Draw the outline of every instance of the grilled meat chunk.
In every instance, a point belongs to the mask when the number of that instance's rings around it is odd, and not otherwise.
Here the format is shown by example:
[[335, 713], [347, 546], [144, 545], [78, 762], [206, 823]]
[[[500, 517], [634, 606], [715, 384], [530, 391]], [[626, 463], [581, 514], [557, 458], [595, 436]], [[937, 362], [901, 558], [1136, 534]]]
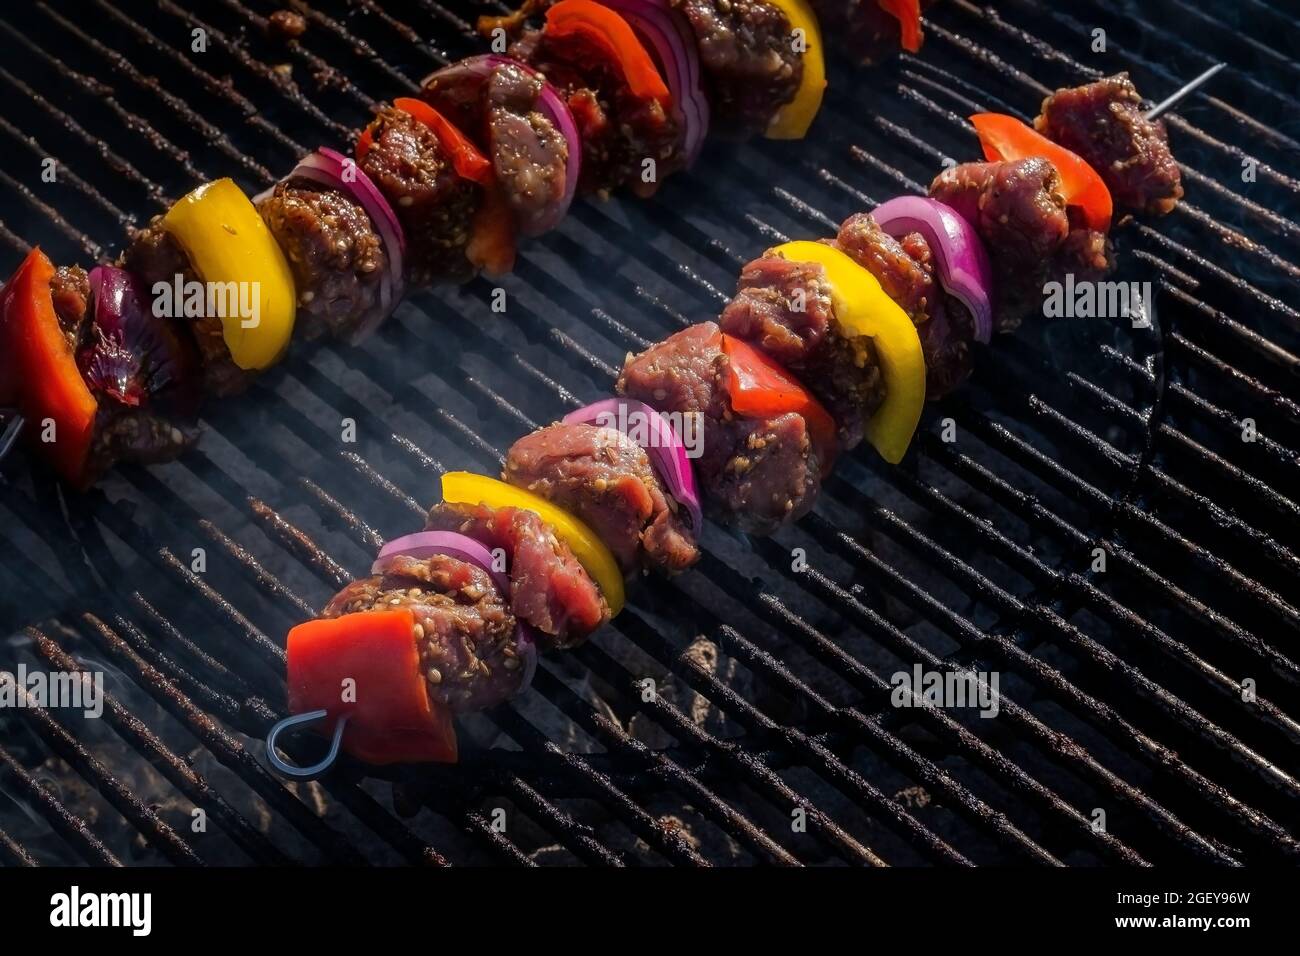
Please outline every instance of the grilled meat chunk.
[[465, 534], [492, 549], [500, 548], [507, 557], [511, 585], [510, 606], [514, 614], [538, 630], [548, 648], [574, 647], [610, 618], [609, 608], [597, 586], [569, 548], [535, 512], [513, 508], [492, 509], [481, 505], [455, 505], [441, 502], [430, 509], [425, 530], [443, 530]]
[[[681, 131], [660, 102], [635, 96], [608, 50], [598, 41], [584, 34], [557, 36], [540, 31], [527, 31], [509, 50], [509, 54], [542, 72], [569, 104], [584, 148], [578, 189], [581, 193], [607, 195], [616, 188], [627, 187], [639, 196], [649, 197], [670, 173], [682, 167]], [[654, 159], [654, 177], [647, 183], [643, 177], [643, 161]]]
[[364, 208], [342, 193], [301, 178], [277, 184], [272, 194], [258, 203], [258, 210], [285, 255], [293, 273], [298, 299], [295, 326], [307, 341], [325, 334], [347, 338], [353, 337], [375, 311], [380, 309], [379, 290], [388, 265], [387, 253]]
[[972, 224], [986, 245], [993, 267], [997, 299], [995, 311], [998, 330], [1016, 329], [1024, 317], [1041, 305], [1043, 284], [1050, 276], [1054, 256], [1070, 229], [1059, 176], [1051, 161], [1035, 157], [1015, 161], [965, 163], [943, 171], [931, 184], [929, 195], [952, 207]]
[[[133, 231], [128, 245], [116, 264], [137, 276], [146, 295], [152, 296], [153, 285], [160, 282], [173, 285], [179, 275], [183, 283], [201, 281], [191, 266], [188, 256], [181, 246], [163, 226], [159, 215], [145, 229]], [[198, 348], [201, 366], [202, 392], [213, 397], [225, 397], [245, 392], [257, 374], [243, 369], [234, 362], [225, 340], [222, 317], [205, 315], [197, 318], [177, 319], [187, 326]]]
[[[196, 441], [198, 435], [189, 422], [195, 403], [190, 382], [176, 382], [175, 377], [195, 374], [193, 346], [184, 336], [184, 330], [166, 319], [157, 319], [147, 335], [140, 330], [127, 341], [108, 343], [93, 320], [90, 283], [87, 273], [78, 266], [58, 268], [50, 285], [56, 315], [83, 374], [98, 403], [85, 470], [88, 483], [92, 483], [120, 461], [145, 464], [174, 460]], [[111, 392], [99, 383], [111, 377], [115, 386]]]
[[747, 264], [741, 272], [737, 293], [720, 314], [721, 331], [751, 343], [796, 375], [824, 404], [836, 420], [840, 443], [848, 449], [862, 441], [863, 425], [884, 400], [884, 385], [870, 338], [847, 336], [836, 318], [828, 279], [821, 264], [792, 262], [770, 254]]
[[918, 232], [895, 238], [884, 233], [870, 214], [860, 213], [845, 219], [833, 244], [874, 276], [888, 295], [910, 316], [918, 331], [927, 370], [926, 394], [928, 399], [937, 400], [967, 379], [973, 367], [974, 321], [966, 307], [943, 291], [936, 277], [933, 253], [924, 237]]
[[464, 254], [472, 235], [473, 218], [481, 199], [481, 189], [473, 182], [459, 177], [433, 130], [409, 114], [391, 106], [381, 109], [368, 127], [372, 145], [358, 164], [388, 200], [405, 231], [407, 283], [420, 288], [441, 281], [462, 281], [472, 277], [475, 271]]
[[926, 400], [937, 401], [954, 390], [968, 379], [974, 367], [974, 320], [969, 310], [959, 301], [945, 293], [926, 321], [916, 327], [926, 365]]
[[1146, 120], [1141, 99], [1126, 72], [1078, 87], [1058, 90], [1044, 100], [1035, 124], [1039, 132], [1084, 158], [1101, 176], [1118, 207], [1157, 216], [1169, 213], [1183, 195], [1180, 170], [1169, 149], [1164, 122]]
[[793, 99], [804, 76], [802, 58], [794, 49], [790, 21], [781, 9], [762, 0], [671, 0], [673, 6], [684, 15], [696, 37], [711, 113], [710, 131], [726, 136], [746, 137], [764, 132], [780, 108]]
[[[901, 29], [899, 20], [884, 9], [878, 0], [810, 0], [810, 4], [817, 16], [824, 37], [833, 38], [837, 47], [862, 64], [878, 64], [897, 55], [901, 45]], [[928, 7], [935, 0], [921, 0], [921, 8]]]
[[[930, 196], [948, 204], [974, 225], [987, 247], [993, 266], [996, 293], [995, 322], [999, 331], [1015, 329], [1026, 315], [1041, 308], [1044, 285], [1073, 272], [1077, 281], [1093, 281], [1107, 274], [1114, 266], [1111, 244], [1105, 234], [1070, 224], [1055, 167], [1047, 159], [1031, 158], [1018, 161], [964, 164], [942, 172], [931, 185]], [[946, 308], [953, 300], [945, 298]]]
[[518, 644], [515, 617], [508, 607], [507, 596], [499, 593], [490, 575], [480, 567], [444, 554], [422, 559], [398, 555], [382, 573], [353, 581], [331, 599], [320, 615], [325, 618], [366, 611], [409, 607], [415, 619], [412, 640], [419, 651], [421, 668], [430, 700], [458, 713], [488, 709], [519, 692], [525, 672], [524, 650]]
[[725, 384], [728, 359], [722, 349], [722, 332], [715, 323], [707, 322], [688, 327], [626, 361], [617, 386], [618, 393], [643, 401], [662, 412], [699, 413], [703, 416], [703, 451], [696, 470], [712, 509], [719, 517], [743, 530], [759, 534], [771, 533], [786, 521], [800, 517], [812, 507], [820, 484], [821, 464], [804, 418], [795, 412], [764, 419], [738, 418], [731, 410]]
[[87, 317], [90, 304], [91, 292], [88, 274], [81, 266], [66, 266], [58, 268], [50, 282], [50, 289], [54, 309], [62, 330], [71, 348], [75, 351], [79, 345], [83, 324]]
[[1076, 228], [1070, 232], [1057, 250], [1052, 261], [1052, 274], [1054, 278], [1073, 272], [1076, 281], [1096, 281], [1112, 271], [1115, 265], [1112, 246], [1107, 235], [1087, 228]]
[[902, 308], [917, 325], [924, 322], [938, 298], [940, 292], [932, 270], [908, 252], [901, 241], [885, 233], [869, 213], [859, 213], [851, 216], [843, 222], [832, 245], [841, 250], [875, 277], [886, 294]]
[[563, 135], [538, 108], [538, 99], [543, 88], [543, 79], [512, 64], [497, 66], [487, 77], [460, 63], [437, 73], [421, 92], [421, 97], [465, 132], [491, 157], [497, 179], [521, 229], [529, 231], [565, 193], [568, 145]]
[[684, 570], [700, 558], [694, 541], [698, 529], [691, 529], [683, 511], [665, 493], [644, 449], [618, 430], [591, 425], [558, 423], [533, 432], [518, 440], [508, 452], [503, 478], [508, 482], [527, 489], [561, 506], [591, 527], [612, 552], [626, 576], [648, 567], [671, 573]]

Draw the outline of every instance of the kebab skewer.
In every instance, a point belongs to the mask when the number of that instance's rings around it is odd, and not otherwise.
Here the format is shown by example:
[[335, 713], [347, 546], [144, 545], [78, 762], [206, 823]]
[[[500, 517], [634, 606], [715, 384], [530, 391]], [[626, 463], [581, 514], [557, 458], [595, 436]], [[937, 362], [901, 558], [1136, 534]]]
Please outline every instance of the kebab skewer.
[[[291, 630], [288, 639], [289, 716], [268, 735], [267, 758], [283, 774], [305, 778], [324, 772], [340, 750], [371, 764], [455, 760], [454, 716], [503, 702], [527, 687], [539, 652], [576, 646], [620, 611], [626, 582], [645, 572], [675, 575], [695, 563], [705, 513], [749, 533], [768, 534], [809, 511], [837, 456], [866, 440], [890, 463], [904, 457], [926, 401], [948, 393], [970, 375], [973, 343], [1016, 328], [1041, 298], [1044, 281], [1067, 270], [1100, 276], [1114, 265], [1108, 232], [1116, 209], [1160, 216], [1183, 195], [1162, 127], [1145, 117], [1133, 85], [1122, 75], [1051, 95], [1034, 127], [992, 113], [972, 116], [986, 158], [940, 172], [925, 196], [902, 196], [847, 218], [834, 238], [783, 243], [744, 267], [736, 293], [717, 320], [691, 326], [626, 359], [612, 398], [585, 407], [514, 442], [499, 478], [456, 472], [442, 475], [442, 500], [431, 508], [423, 530], [385, 544], [368, 575], [344, 588], [314, 620]], [[276, 750], [280, 735], [302, 723], [334, 736], [327, 759], [306, 769], [289, 763]], [[1087, 160], [1048, 136], [1080, 136], [1086, 122], [1094, 125], [1084, 142]], [[682, 432], [688, 420], [702, 428], [699, 458], [689, 456]]]
[[[356, 342], [380, 325], [409, 289], [511, 270], [518, 236], [537, 236], [558, 224], [576, 196], [626, 190], [649, 196], [667, 176], [693, 163], [708, 132], [802, 138], [820, 106], [825, 79], [820, 31], [807, 0], [566, 0], [533, 8], [545, 18], [517, 17], [509, 53], [470, 57], [427, 78], [418, 97], [400, 98], [379, 111], [348, 157], [325, 148], [303, 159], [287, 178], [251, 201], [230, 179], [204, 184], [135, 234], [117, 262], [87, 271], [75, 266], [58, 269], [36, 248], [4, 287], [0, 324], [0, 402], [8, 448], [24, 420], [30, 445], [72, 487], [89, 487], [117, 461], [152, 463], [176, 458], [198, 438], [193, 419], [200, 399], [233, 395], [285, 355], [292, 342], [327, 335]], [[857, 16], [885, 17], [910, 50], [920, 45], [918, 5], [865, 3]]]

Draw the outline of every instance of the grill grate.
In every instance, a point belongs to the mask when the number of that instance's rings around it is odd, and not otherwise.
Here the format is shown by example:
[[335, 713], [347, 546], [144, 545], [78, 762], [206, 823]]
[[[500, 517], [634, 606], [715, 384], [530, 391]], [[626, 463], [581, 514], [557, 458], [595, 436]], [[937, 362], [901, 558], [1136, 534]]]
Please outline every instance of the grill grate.
[[[106, 671], [111, 691], [103, 722], [32, 708], [1, 716], [0, 856], [9, 862], [457, 862], [965, 864], [1295, 860], [1299, 724], [1288, 701], [1296, 684], [1297, 503], [1285, 494], [1300, 467], [1294, 381], [1300, 314], [1280, 298], [1296, 283], [1300, 184], [1287, 173], [1298, 33], [1284, 13], [1259, 0], [1207, 13], [1179, 0], [1055, 9], [1040, 0], [1011, 0], [997, 12], [956, 0], [933, 9], [924, 53], [871, 73], [838, 67], [825, 111], [807, 144], [710, 145], [696, 172], [668, 183], [654, 203], [579, 204], [562, 230], [523, 249], [502, 320], [485, 281], [410, 299], [374, 340], [357, 349], [305, 348], [242, 398], [209, 410], [202, 447], [176, 464], [122, 469], [92, 494], [67, 498], [46, 479], [11, 465], [0, 507], [6, 536], [0, 570], [7, 661]], [[773, 539], [749, 541], [712, 526], [699, 570], [672, 582], [646, 581], [613, 627], [567, 658], [544, 661], [529, 694], [465, 723], [473, 742], [459, 767], [395, 773], [390, 786], [344, 766], [314, 785], [283, 784], [262, 766], [255, 742], [283, 712], [283, 633], [367, 564], [382, 539], [413, 527], [445, 467], [494, 470], [513, 437], [606, 391], [623, 354], [717, 311], [741, 264], [776, 239], [816, 234], [895, 191], [921, 189], [943, 157], [974, 154], [963, 116], [980, 107], [1026, 115], [1048, 89], [1125, 67], [1154, 96], [1222, 57], [1232, 66], [1169, 122], [1191, 200], [1157, 227], [1131, 223], [1120, 232], [1128, 275], [1158, 281], [1160, 334], [1077, 328], [1027, 330], [981, 355], [973, 383], [926, 414], [917, 451], [901, 469], [851, 455], [827, 484], [817, 513]], [[0, 242], [16, 256], [38, 241], [58, 260], [96, 258], [119, 247], [123, 230], [201, 180], [228, 174], [259, 190], [317, 142], [343, 142], [376, 101], [412, 89], [422, 74], [476, 49], [470, 3], [420, 0], [393, 14], [366, 0], [315, 3], [304, 39], [274, 47], [260, 33], [272, 2], [224, 0], [197, 13], [173, 2], [41, 2], [0, 26], [13, 57], [0, 73], [9, 101], [0, 136], [17, 158], [0, 176]], [[1001, 673], [1000, 718], [890, 706], [888, 674], [915, 664]], [[64, 171], [58, 189], [27, 185], [47, 155]], [[715, 643], [726, 667], [706, 666], [695, 637]], [[1108, 30], [1109, 53], [1089, 54], [1094, 26]], [[357, 444], [338, 442], [343, 417], [357, 422]], [[193, 806], [209, 814], [212, 832], [191, 831]], [[638, 683], [649, 675], [666, 691], [644, 700]], [[191, 54], [192, 29], [206, 31], [208, 51]], [[955, 420], [959, 441], [940, 440], [943, 418]], [[207, 550], [206, 571], [191, 570], [192, 548]], [[1240, 441], [1245, 418], [1256, 421], [1259, 440]], [[805, 549], [807, 570], [792, 571], [792, 548]], [[1244, 677], [1256, 680], [1258, 700], [1242, 701]], [[1106, 550], [1106, 572], [1090, 570], [1096, 547]]]

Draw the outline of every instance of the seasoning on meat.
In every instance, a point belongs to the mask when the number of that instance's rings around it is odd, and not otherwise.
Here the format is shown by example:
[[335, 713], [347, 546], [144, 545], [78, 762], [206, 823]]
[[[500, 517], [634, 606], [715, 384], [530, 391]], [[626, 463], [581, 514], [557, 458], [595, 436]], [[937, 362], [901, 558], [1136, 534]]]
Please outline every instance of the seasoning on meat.
[[474, 270], [464, 253], [471, 236], [474, 215], [481, 197], [480, 187], [458, 175], [433, 130], [405, 111], [389, 106], [380, 110], [368, 128], [373, 142], [359, 164], [388, 201], [404, 229], [407, 252], [407, 281], [418, 288], [439, 281], [462, 281], [472, 277]]
[[494, 171], [520, 227], [527, 233], [565, 193], [568, 145], [561, 132], [537, 107], [544, 79], [510, 63], [497, 66], [486, 76], [472, 67], [458, 64], [436, 73], [422, 91], [420, 96], [474, 140], [492, 159]]
[[763, 133], [781, 107], [793, 99], [803, 76], [803, 59], [795, 50], [790, 22], [783, 10], [762, 0], [670, 0], [685, 17], [696, 37], [711, 112], [711, 132], [740, 138]]
[[430, 510], [424, 530], [456, 531], [504, 553], [510, 576], [512, 612], [541, 632], [547, 646], [561, 649], [576, 645], [609, 619], [609, 608], [595, 583], [568, 547], [534, 512], [515, 508], [494, 509], [480, 505], [467, 506], [439, 503]]
[[728, 360], [722, 349], [722, 332], [716, 323], [708, 322], [688, 327], [626, 361], [616, 389], [620, 394], [639, 399], [662, 412], [699, 413], [703, 416], [702, 456], [696, 461], [698, 475], [712, 507], [724, 521], [752, 533], [765, 534], [811, 510], [820, 486], [821, 466], [804, 417], [792, 412], [770, 418], [739, 418], [731, 411], [724, 383]]
[[[178, 275], [185, 284], [200, 281], [182, 247], [163, 226], [159, 215], [145, 229], [133, 231], [130, 242], [116, 264], [137, 276], [145, 293], [151, 296], [154, 285], [160, 282], [173, 286]], [[220, 315], [205, 315], [195, 318], [173, 317], [187, 325], [197, 346], [201, 362], [202, 391], [214, 397], [226, 397], [246, 391], [256, 377], [256, 371], [242, 369], [235, 362], [226, 343], [223, 320]]]
[[[542, 31], [528, 31], [508, 49], [511, 56], [541, 71], [568, 103], [584, 146], [578, 191], [606, 196], [615, 189], [626, 187], [642, 198], [653, 195], [665, 177], [683, 166], [678, 126], [658, 100], [636, 96], [606, 47], [582, 32], [558, 36]], [[645, 160], [654, 160], [654, 174], [648, 182], [643, 175]]]
[[741, 272], [737, 293], [720, 314], [721, 331], [752, 343], [803, 381], [835, 417], [840, 443], [848, 449], [862, 441], [863, 424], [884, 400], [884, 386], [871, 340], [866, 336], [847, 337], [836, 318], [828, 279], [821, 264], [789, 261], [773, 254], [748, 263]]
[[1078, 87], [1058, 90], [1044, 100], [1035, 126], [1039, 132], [1080, 156], [1094, 168], [1104, 181], [1116, 206], [1157, 216], [1171, 212], [1183, 195], [1180, 170], [1169, 149], [1164, 121], [1150, 121], [1145, 118], [1141, 97], [1125, 72]]
[[353, 581], [331, 599], [319, 616], [329, 618], [364, 611], [409, 608], [414, 616], [412, 639], [419, 652], [421, 669], [430, 699], [458, 713], [487, 709], [513, 696], [521, 686], [525, 672], [523, 653], [517, 641], [516, 619], [488, 573], [475, 565], [444, 554], [422, 559], [401, 555], [394, 557], [382, 573]]
[[699, 559], [694, 536], [671, 498], [666, 495], [644, 449], [618, 430], [591, 425], [557, 423], [521, 437], [508, 452], [503, 479], [552, 501], [590, 526], [613, 553], [625, 577], [648, 567], [671, 573], [683, 570]]
[[962, 164], [943, 171], [931, 184], [929, 196], [947, 204], [971, 223], [985, 243], [993, 265], [997, 299], [995, 311], [998, 330], [1016, 329], [1025, 316], [1041, 307], [1043, 285], [1051, 274], [1053, 256], [1071, 229], [1057, 171], [1050, 161], [1036, 157], [1013, 161]]
[[258, 210], [287, 258], [294, 276], [298, 302], [297, 320], [307, 341], [325, 334], [346, 338], [358, 329], [372, 310], [380, 309], [379, 292], [388, 263], [382, 242], [363, 207], [342, 193], [300, 178], [278, 183], [272, 194], [258, 203]]

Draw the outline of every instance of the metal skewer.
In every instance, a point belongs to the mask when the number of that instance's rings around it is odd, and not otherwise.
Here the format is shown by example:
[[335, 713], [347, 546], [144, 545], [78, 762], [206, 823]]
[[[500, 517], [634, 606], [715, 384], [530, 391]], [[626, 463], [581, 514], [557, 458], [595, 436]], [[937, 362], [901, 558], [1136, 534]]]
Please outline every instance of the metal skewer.
[[1184, 98], [1207, 82], [1228, 65], [1224, 62], [1220, 62], [1208, 69], [1146, 112], [1145, 118], [1150, 121], [1154, 121]]

